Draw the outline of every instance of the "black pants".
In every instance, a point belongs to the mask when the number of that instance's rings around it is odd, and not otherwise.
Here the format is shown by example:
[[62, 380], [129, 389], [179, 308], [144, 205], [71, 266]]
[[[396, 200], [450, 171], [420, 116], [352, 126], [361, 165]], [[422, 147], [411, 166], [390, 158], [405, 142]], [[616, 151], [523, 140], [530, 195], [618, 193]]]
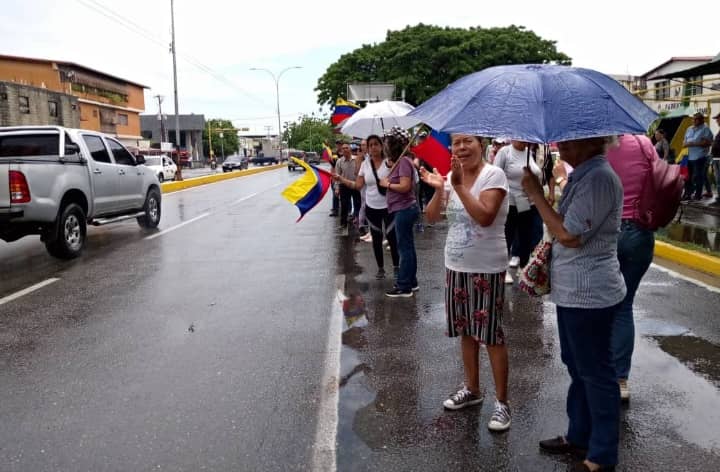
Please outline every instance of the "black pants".
[[508, 254], [510, 254], [511, 247], [514, 241], [517, 243], [517, 255], [520, 261], [520, 267], [524, 267], [527, 263], [529, 259], [529, 255], [542, 238], [543, 232], [542, 220], [536, 208], [532, 205], [529, 210], [518, 213], [517, 207], [510, 205], [509, 212], [506, 221], [505, 230], [505, 234], [508, 247]]
[[685, 185], [685, 196], [688, 198], [694, 197], [696, 199], [700, 199], [702, 196], [702, 190], [706, 180], [706, 162], [707, 158], [703, 157], [694, 161], [688, 161], [688, 169], [689, 175]]
[[340, 226], [347, 226], [348, 215], [350, 214], [351, 205], [352, 203], [352, 213], [355, 218], [358, 218], [361, 204], [361, 196], [359, 191], [350, 188], [340, 184]]
[[383, 236], [385, 235], [389, 244], [394, 268], [399, 266], [399, 256], [397, 244], [397, 239], [394, 227], [393, 217], [388, 213], [387, 209], [375, 209], [365, 206], [366, 218], [369, 224], [371, 235], [374, 255], [379, 269], [384, 268], [383, 241]]

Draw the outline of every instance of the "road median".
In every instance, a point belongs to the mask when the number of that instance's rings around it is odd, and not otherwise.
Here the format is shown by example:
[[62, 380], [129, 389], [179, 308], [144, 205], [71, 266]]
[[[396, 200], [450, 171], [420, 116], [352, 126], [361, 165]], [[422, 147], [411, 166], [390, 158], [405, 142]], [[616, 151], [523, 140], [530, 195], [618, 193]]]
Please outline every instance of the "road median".
[[698, 252], [678, 247], [668, 243], [660, 241], [656, 241], [654, 254], [658, 257], [669, 260], [690, 268], [715, 276], [720, 277], [720, 258], [715, 257]]
[[286, 164], [278, 164], [276, 165], [257, 167], [240, 171], [226, 172], [203, 176], [190, 178], [179, 181], [161, 183], [162, 193], [169, 193], [217, 182], [236, 178], [276, 169], [286, 167]]

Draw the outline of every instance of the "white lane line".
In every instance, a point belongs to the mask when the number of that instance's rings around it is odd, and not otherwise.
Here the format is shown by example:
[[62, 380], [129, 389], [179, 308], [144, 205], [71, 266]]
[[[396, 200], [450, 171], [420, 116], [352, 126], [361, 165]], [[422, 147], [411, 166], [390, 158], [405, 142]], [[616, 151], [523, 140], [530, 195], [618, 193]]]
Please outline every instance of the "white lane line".
[[656, 264], [657, 263], [652, 263], [651, 266], [659, 270], [668, 274], [673, 277], [681, 279], [694, 284], [715, 293], [720, 293], [720, 289], [679, 273], [672, 270]]
[[254, 197], [262, 192], [256, 192], [252, 194], [241, 198], [231, 203], [230, 205], [233, 206], [243, 202], [244, 201]]
[[319, 406], [311, 470], [316, 471], [335, 472], [337, 468], [336, 457], [336, 448], [338, 421], [340, 364], [342, 322], [343, 317], [341, 302], [343, 297], [342, 290], [344, 283], [344, 275], [336, 277], [337, 296], [333, 300], [333, 304], [331, 308], [328, 338], [323, 373], [321, 380], [320, 405]]
[[184, 226], [192, 223], [208, 216], [212, 213], [206, 212], [196, 217], [169, 228], [163, 230], [159, 232], [149, 236], [144, 239], [151, 240], [164, 235], [168, 233], [176, 230]]
[[2, 305], [17, 299], [23, 296], [33, 292], [60, 280], [59, 278], [50, 278], [48, 279], [24, 289], [2, 298], [0, 298], [0, 305]]

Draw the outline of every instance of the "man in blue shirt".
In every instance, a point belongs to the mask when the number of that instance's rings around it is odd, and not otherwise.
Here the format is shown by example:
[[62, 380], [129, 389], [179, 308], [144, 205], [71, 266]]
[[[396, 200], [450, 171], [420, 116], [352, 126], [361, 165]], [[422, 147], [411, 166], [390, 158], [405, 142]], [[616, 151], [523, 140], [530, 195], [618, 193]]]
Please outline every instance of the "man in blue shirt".
[[693, 126], [687, 129], [684, 140], [683, 147], [688, 147], [688, 166], [689, 176], [686, 183], [684, 199], [689, 199], [700, 200], [702, 195], [702, 190], [706, 177], [706, 163], [710, 145], [713, 139], [712, 133], [705, 123], [705, 118], [703, 114], [699, 112], [693, 115]]

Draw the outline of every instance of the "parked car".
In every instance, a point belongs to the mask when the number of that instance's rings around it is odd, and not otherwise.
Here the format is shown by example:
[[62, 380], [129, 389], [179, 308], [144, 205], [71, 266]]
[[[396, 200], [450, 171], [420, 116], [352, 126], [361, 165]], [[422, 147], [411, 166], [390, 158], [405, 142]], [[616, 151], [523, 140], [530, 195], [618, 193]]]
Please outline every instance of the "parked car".
[[273, 165], [274, 164], [278, 164], [279, 160], [277, 156], [266, 156], [262, 153], [260, 153], [256, 156], [250, 158], [250, 162], [255, 166], [269, 164]]
[[142, 228], [156, 228], [161, 219], [161, 192], [156, 173], [142, 165], [143, 156], [136, 158], [115, 138], [97, 132], [53, 126], [19, 126], [15, 127], [0, 127], [0, 239], [11, 242], [29, 235], [39, 235], [49, 253], [57, 258], [70, 259], [79, 256], [86, 243], [87, 223], [98, 226], [135, 218]]
[[247, 169], [249, 164], [249, 159], [246, 157], [238, 155], [231, 155], [226, 158], [222, 165], [223, 172], [230, 172], [230, 171]]
[[145, 161], [144, 165], [156, 174], [160, 183], [164, 182], [166, 180], [174, 181], [177, 170], [177, 166], [176, 165], [169, 156], [163, 155], [155, 156], [143, 155], [144, 161]]

